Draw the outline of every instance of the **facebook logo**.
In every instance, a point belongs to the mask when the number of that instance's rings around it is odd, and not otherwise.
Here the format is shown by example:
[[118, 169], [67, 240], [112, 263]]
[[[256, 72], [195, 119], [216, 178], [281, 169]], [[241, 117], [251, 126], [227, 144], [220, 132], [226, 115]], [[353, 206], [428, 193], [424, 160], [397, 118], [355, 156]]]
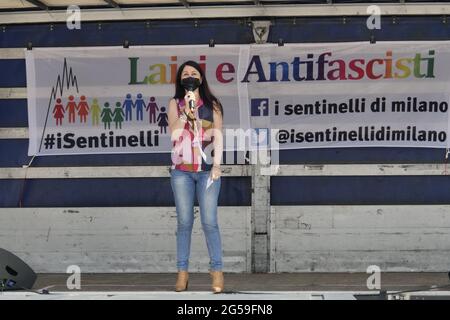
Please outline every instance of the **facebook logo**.
[[268, 116], [269, 114], [269, 99], [267, 98], [259, 98], [257, 99], [251, 99], [251, 116]]
[[255, 128], [252, 130], [251, 139], [251, 146], [255, 147], [260, 146], [268, 146], [269, 138], [269, 129], [267, 128]]

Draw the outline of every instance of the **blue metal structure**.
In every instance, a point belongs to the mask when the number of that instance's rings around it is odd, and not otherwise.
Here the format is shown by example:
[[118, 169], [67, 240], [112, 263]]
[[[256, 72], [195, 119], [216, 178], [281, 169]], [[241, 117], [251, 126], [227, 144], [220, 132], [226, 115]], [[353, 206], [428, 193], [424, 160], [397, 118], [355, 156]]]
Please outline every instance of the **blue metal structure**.
[[[34, 47], [104, 46], [122, 45], [126, 39], [133, 45], [206, 44], [212, 39], [218, 44], [245, 44], [254, 42], [250, 19], [198, 19], [194, 20], [180, 20], [97, 22], [85, 22], [81, 30], [67, 31], [65, 24], [59, 23], [0, 25], [0, 48], [25, 48], [30, 41]], [[380, 177], [337, 176], [333, 177], [272, 177], [271, 182], [271, 205], [333, 204], [450, 204], [450, 176]], [[0, 180], [0, 207], [123, 206], [174, 206], [168, 178], [113, 179], [43, 179], [23, 180], [5, 179]], [[353, 41], [369, 41], [372, 35], [376, 41], [434, 40], [450, 40], [450, 21], [441, 16], [407, 16], [397, 17], [387, 16], [382, 18], [383, 29], [374, 31], [366, 29], [366, 17], [311, 17], [273, 18], [268, 42], [276, 43], [281, 39], [286, 43]], [[445, 150], [425, 148], [332, 148], [322, 149], [285, 150], [280, 153], [280, 164], [431, 163], [444, 163]], [[170, 154], [133, 154], [129, 155], [93, 155], [36, 157], [32, 166], [51, 167], [78, 166], [113, 166], [170, 165]], [[248, 206], [251, 202], [251, 177], [224, 177], [220, 205]], [[0, 167], [21, 167], [31, 160], [27, 155], [28, 139], [0, 139]], [[0, 99], [0, 128], [27, 127], [27, 104], [25, 99]], [[0, 88], [26, 87], [25, 63], [23, 59], [0, 60]], [[42, 194], [50, 195], [43, 199]]]

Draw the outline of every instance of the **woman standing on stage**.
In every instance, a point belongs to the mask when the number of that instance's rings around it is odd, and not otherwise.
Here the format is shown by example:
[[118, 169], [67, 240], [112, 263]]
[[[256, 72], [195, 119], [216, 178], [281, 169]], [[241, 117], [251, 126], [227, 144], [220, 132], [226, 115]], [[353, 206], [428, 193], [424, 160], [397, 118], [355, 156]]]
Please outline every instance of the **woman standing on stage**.
[[194, 221], [194, 200], [196, 196], [200, 209], [200, 215], [210, 260], [210, 272], [212, 279], [212, 289], [214, 293], [221, 293], [224, 287], [221, 238], [218, 224], [217, 209], [221, 183], [221, 170], [220, 166], [223, 149], [222, 124], [223, 116], [223, 108], [218, 99], [211, 93], [204, 73], [199, 64], [193, 61], [187, 61], [178, 68], [175, 86], [176, 91], [173, 99], [169, 103], [169, 127], [173, 144], [172, 151], [171, 184], [175, 200], [177, 216], [177, 262], [178, 276], [175, 288], [177, 292], [186, 290], [188, 286], [188, 271], [192, 229]]

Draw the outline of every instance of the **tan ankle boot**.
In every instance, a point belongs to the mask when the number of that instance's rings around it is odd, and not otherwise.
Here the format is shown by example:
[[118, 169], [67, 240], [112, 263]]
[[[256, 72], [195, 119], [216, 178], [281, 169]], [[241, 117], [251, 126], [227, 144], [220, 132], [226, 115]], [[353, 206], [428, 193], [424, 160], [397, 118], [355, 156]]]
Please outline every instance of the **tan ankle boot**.
[[214, 293], [220, 293], [223, 291], [224, 287], [224, 281], [223, 272], [221, 271], [212, 271], [210, 272], [212, 279], [212, 289]]
[[187, 271], [179, 271], [178, 274], [177, 281], [175, 287], [175, 291], [178, 292], [184, 291], [187, 290], [188, 286], [188, 281], [189, 275]]

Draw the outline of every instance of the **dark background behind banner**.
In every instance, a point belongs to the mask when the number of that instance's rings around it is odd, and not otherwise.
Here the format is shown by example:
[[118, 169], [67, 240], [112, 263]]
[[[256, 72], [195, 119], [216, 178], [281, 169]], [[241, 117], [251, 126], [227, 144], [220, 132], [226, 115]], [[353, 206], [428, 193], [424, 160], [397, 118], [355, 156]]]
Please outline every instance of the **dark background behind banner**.
[[[122, 45], [126, 39], [131, 45], [169, 45], [208, 44], [212, 38], [216, 44], [248, 44], [254, 42], [250, 19], [196, 19], [198, 20], [90, 22], [83, 22], [81, 30], [68, 30], [65, 23], [53, 23], [10, 25], [0, 25], [0, 48], [25, 48], [30, 41], [36, 47], [107, 46]], [[450, 22], [440, 16], [405, 16], [397, 17], [383, 16], [381, 20], [382, 30], [367, 30], [365, 17], [319, 17], [297, 18], [273, 18], [268, 41], [275, 44], [281, 39], [286, 43], [369, 41], [372, 35], [376, 41], [450, 40]], [[401, 198], [402, 203], [450, 204], [450, 192], [433, 197], [416, 197], [416, 192], [431, 193], [435, 190], [450, 189], [450, 180], [447, 176], [439, 178], [439, 183], [429, 183], [429, 177], [419, 176], [413, 181], [420, 186], [409, 192], [407, 178], [398, 177], [392, 189], [381, 188], [378, 183], [356, 177], [347, 181], [340, 177], [318, 177], [317, 184], [324, 178], [331, 189], [339, 189], [338, 198], [341, 193], [347, 195], [341, 200], [318, 195], [312, 192], [304, 192], [302, 178], [278, 177], [272, 179], [272, 185], [289, 186], [282, 195], [274, 193], [271, 200], [273, 204], [282, 205], [313, 203], [339, 204], [379, 203], [377, 199], [366, 195], [375, 192], [389, 200], [390, 193], [401, 189], [404, 194]], [[341, 148], [286, 150], [280, 151], [280, 164], [345, 164], [362, 163], [366, 164], [401, 163], [444, 163], [445, 150], [428, 148]], [[47, 156], [34, 159], [32, 166], [36, 167], [150, 165], [170, 165], [170, 153], [158, 154]], [[0, 99], [0, 128], [28, 127], [26, 99]], [[0, 139], [0, 167], [20, 167], [28, 163], [31, 158], [27, 156], [28, 139]], [[221, 199], [222, 205], [249, 205], [251, 197], [250, 177], [237, 178], [224, 177], [224, 195]], [[26, 87], [25, 59], [2, 59], [0, 63], [0, 88]], [[10, 190], [0, 196], [0, 207], [16, 206], [12, 200], [19, 198], [18, 180], [4, 179], [0, 183], [2, 190]], [[70, 201], [61, 203], [55, 200], [37, 201], [35, 192], [42, 181], [35, 181], [26, 189], [24, 205], [44, 205], [49, 206], [74, 205]], [[113, 205], [134, 205], [132, 191], [125, 190], [115, 201]], [[150, 197], [145, 201], [135, 205], [152, 205], [173, 204], [170, 200]], [[87, 206], [103, 205], [104, 195], [90, 197]], [[140, 181], [147, 184], [147, 194], [158, 194], [159, 184]], [[367, 194], [352, 192], [363, 180]], [[105, 184], [101, 179], [90, 179], [92, 183]], [[113, 185], [117, 179], [109, 179], [108, 183]], [[297, 198], [299, 193], [303, 194], [302, 199]], [[77, 184], [73, 181], [64, 183]]]

